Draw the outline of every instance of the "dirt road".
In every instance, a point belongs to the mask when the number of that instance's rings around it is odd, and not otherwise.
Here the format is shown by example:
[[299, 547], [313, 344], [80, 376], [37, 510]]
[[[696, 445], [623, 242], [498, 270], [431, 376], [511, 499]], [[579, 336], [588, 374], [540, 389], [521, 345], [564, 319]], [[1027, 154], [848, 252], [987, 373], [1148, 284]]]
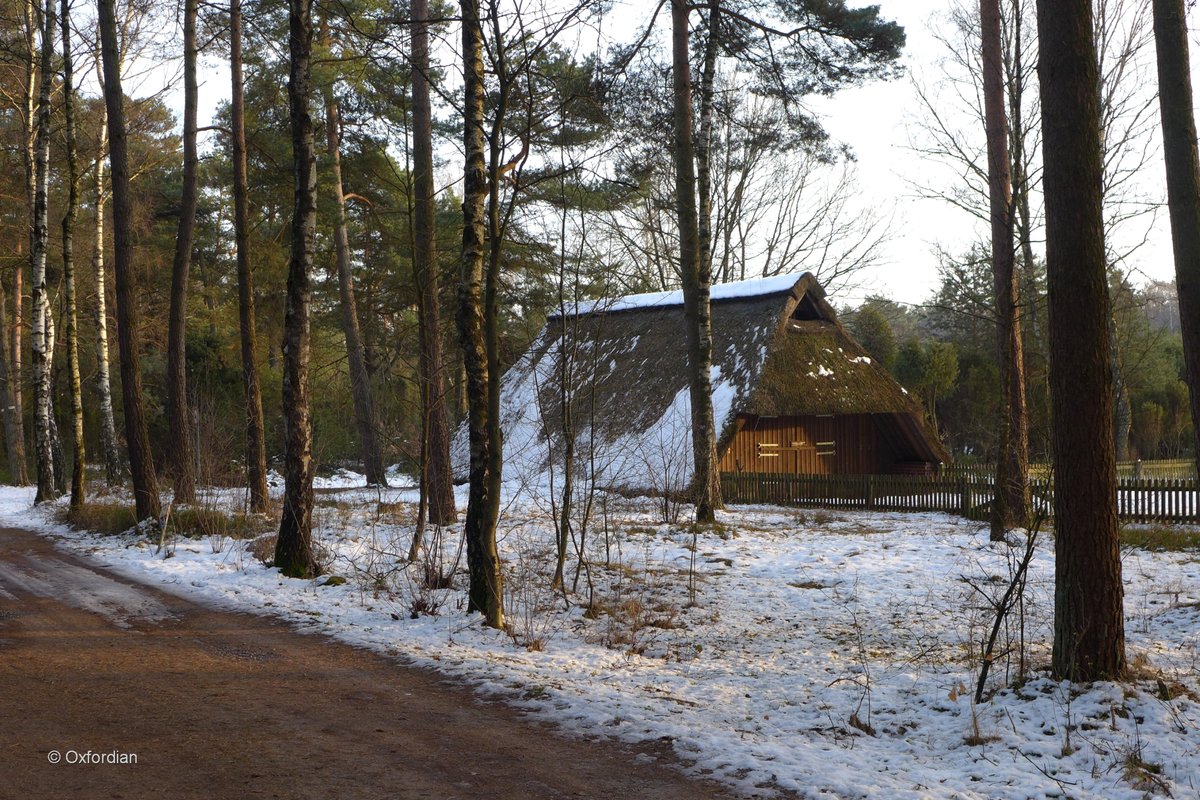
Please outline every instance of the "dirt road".
[[720, 790], [694, 782], [620, 744], [565, 739], [501, 705], [478, 702], [469, 690], [442, 678], [318, 636], [296, 634], [282, 624], [258, 617], [215, 611], [112, 575], [99, 567], [63, 553], [32, 533], [0, 528], [0, 797], [26, 800], [80, 798], [264, 798], [340, 800], [348, 798], [619, 798], [623, 800], [726, 797]]

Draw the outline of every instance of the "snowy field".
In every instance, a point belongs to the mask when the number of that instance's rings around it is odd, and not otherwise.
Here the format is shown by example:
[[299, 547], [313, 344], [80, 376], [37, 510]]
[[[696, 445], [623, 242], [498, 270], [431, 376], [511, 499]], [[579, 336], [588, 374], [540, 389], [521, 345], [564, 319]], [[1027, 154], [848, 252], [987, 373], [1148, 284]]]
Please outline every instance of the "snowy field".
[[[718, 528], [694, 534], [686, 525], [662, 523], [671, 510], [648, 500], [606, 499], [593, 510], [584, 547], [588, 558], [568, 601], [548, 587], [555, 564], [550, 506], [525, 492], [511, 495], [500, 521], [509, 633], [488, 630], [464, 613], [463, 559], [458, 528], [447, 529], [421, 562], [405, 565], [414, 515], [412, 490], [338, 489], [355, 476], [325, 482], [315, 520], [327, 573], [347, 580], [290, 581], [259, 563], [267, 542], [169, 538], [163, 550], [131, 533], [111, 538], [70, 530], [53, 521], [54, 509], [32, 509], [32, 489], [0, 489], [0, 522], [32, 527], [120, 572], [176, 593], [244, 611], [279, 615], [303, 630], [318, 631], [457, 676], [575, 734], [668, 742], [692, 773], [715, 778], [748, 795], [823, 798], [1200, 798], [1200, 553], [1124, 550], [1127, 652], [1135, 677], [1128, 682], [1077, 686], [1047, 678], [1053, 568], [1051, 541], [1044, 536], [1031, 567], [1025, 601], [1004, 626], [984, 703], [973, 704], [981, 644], [992, 626], [991, 600], [1002, 595], [1021, 548], [991, 544], [981, 526], [948, 516], [733, 507], [721, 514]], [[454, 587], [429, 589], [423, 575], [453, 573]], [[569, 590], [577, 572], [574, 549], [565, 566]], [[213, 495], [208, 504], [235, 503], [234, 496]]]

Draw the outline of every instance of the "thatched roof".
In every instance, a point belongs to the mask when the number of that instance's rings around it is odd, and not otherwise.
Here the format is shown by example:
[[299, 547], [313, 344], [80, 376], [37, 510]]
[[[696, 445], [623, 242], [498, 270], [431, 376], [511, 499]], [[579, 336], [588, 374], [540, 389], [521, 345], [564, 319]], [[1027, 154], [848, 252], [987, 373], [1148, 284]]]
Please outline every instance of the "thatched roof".
[[[680, 292], [638, 296], [582, 305], [572, 313], [552, 317], [530, 349], [503, 377], [501, 391], [506, 473], [541, 474], [552, 452], [558, 463], [564, 455], [563, 410], [567, 408], [576, 437], [576, 460], [584, 459], [603, 485], [646, 490], [683, 489], [691, 477], [690, 418], [685, 323]], [[727, 438], [738, 413], [781, 415], [872, 413], [907, 417], [905, 427], [919, 439], [930, 441], [918, 454], [929, 461], [946, 460], [943, 448], [923, 430], [919, 405], [844, 332], [813, 275], [794, 276], [714, 286], [711, 303], [713, 339], [712, 372], [714, 419], [720, 438]], [[465, 441], [460, 431], [457, 463], [465, 462]]]

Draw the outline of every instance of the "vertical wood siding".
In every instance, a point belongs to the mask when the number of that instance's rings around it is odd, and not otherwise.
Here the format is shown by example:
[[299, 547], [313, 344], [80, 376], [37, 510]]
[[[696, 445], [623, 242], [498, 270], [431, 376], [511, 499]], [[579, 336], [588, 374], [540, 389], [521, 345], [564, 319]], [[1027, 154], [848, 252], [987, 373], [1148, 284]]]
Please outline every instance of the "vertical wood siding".
[[720, 469], [725, 472], [776, 473], [822, 475], [850, 475], [889, 472], [897, 457], [882, 435], [876, 422], [869, 414], [831, 416], [765, 416], [739, 415], [735, 434], [722, 457]]

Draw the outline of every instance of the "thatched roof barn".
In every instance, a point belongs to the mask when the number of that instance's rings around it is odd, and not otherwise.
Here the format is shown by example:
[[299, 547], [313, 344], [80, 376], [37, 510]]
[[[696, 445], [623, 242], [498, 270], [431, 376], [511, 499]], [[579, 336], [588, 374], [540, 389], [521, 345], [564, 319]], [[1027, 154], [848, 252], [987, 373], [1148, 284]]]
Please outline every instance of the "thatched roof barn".
[[[712, 384], [719, 457], [723, 471], [847, 474], [927, 471], [950, 458], [924, 424], [921, 407], [843, 329], [813, 275], [789, 276], [713, 286], [711, 298], [713, 338]], [[532, 347], [503, 377], [501, 394], [506, 477], [536, 478], [551, 463], [561, 467], [572, 438], [577, 474], [594, 477], [599, 485], [642, 491], [680, 491], [688, 485], [692, 471], [686, 341], [681, 292], [667, 292], [582, 304], [572, 313], [551, 317]], [[456, 472], [465, 476], [465, 436], [462, 430], [456, 440]]]

